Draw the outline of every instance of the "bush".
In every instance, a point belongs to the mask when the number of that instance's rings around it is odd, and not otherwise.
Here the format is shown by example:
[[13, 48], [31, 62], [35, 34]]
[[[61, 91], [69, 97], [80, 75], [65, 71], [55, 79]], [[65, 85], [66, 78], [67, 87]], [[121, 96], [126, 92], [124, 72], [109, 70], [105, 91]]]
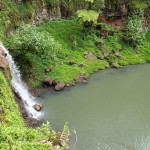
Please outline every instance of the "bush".
[[39, 56], [45, 60], [52, 59], [54, 59], [56, 53], [60, 50], [61, 50], [61, 47], [59, 43], [55, 41], [53, 37], [47, 32], [46, 31], [42, 32], [38, 31], [36, 27], [37, 26], [30, 25], [26, 24], [28, 25], [23, 24], [17, 31], [16, 34], [12, 34], [9, 39], [8, 42], [10, 43], [9, 46], [11, 48], [14, 50], [14, 54], [17, 56], [19, 56], [24, 57], [27, 53], [31, 53], [37, 56]]
[[127, 42], [128, 43], [132, 46], [134, 47], [138, 47], [138, 45], [139, 45], [143, 42], [145, 38], [146, 32], [147, 31], [144, 25], [144, 13], [141, 9], [140, 11], [135, 11], [131, 17], [130, 16], [127, 22], [127, 26], [125, 35], [125, 39]]

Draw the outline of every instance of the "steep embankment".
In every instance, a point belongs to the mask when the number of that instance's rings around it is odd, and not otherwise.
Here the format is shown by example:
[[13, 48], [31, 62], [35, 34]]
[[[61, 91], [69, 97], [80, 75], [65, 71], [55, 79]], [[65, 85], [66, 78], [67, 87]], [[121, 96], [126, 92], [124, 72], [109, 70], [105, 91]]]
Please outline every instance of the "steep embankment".
[[36, 149], [42, 150], [46, 150], [51, 149], [50, 146], [51, 145], [44, 145], [37, 142], [36, 143], [37, 140], [46, 139], [48, 138], [48, 134], [47, 136], [42, 130], [38, 129], [34, 129], [28, 128], [26, 127], [18, 107], [17, 103], [16, 103], [10, 87], [10, 85], [6, 80], [2, 71], [0, 71], [0, 116], [0, 148], [1, 150], [12, 149], [25, 149], [25, 150], [29, 149], [38, 150]]

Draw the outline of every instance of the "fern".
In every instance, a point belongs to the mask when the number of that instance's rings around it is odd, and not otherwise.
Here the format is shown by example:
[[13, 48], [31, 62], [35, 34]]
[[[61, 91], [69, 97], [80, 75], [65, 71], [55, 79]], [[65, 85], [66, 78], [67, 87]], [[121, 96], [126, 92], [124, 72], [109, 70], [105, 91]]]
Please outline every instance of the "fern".
[[87, 22], [94, 22], [92, 23], [97, 24], [97, 20], [99, 16], [99, 13], [92, 10], [86, 10], [85, 9], [77, 11], [78, 18], [79, 18], [82, 23]]

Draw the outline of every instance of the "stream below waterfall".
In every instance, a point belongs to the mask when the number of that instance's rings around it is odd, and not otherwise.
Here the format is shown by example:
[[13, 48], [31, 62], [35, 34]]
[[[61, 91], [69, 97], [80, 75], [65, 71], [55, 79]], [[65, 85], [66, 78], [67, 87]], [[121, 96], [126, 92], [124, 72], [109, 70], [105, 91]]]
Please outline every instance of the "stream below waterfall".
[[[72, 148], [76, 142], [74, 150], [150, 150], [150, 64], [143, 64], [145, 65], [130, 66], [117, 70], [113, 69], [109, 69], [102, 71], [97, 72], [90, 77], [89, 83], [85, 85], [79, 84], [71, 88], [67, 88], [63, 91], [57, 92], [49, 88], [45, 89], [41, 94], [40, 102], [44, 105], [43, 109], [44, 115], [44, 119], [50, 121], [54, 129], [60, 131], [65, 123], [68, 122], [72, 135], [70, 138], [70, 144]], [[71, 131], [76, 129], [77, 136]]]

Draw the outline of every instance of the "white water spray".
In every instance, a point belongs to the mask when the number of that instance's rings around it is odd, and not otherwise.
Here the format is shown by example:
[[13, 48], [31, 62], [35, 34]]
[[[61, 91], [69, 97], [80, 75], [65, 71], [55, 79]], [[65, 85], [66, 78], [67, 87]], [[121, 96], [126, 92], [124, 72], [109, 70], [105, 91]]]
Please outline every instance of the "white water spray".
[[24, 104], [25, 108], [27, 111], [30, 117], [38, 119], [41, 115], [41, 113], [36, 111], [34, 108], [35, 102], [35, 97], [32, 96], [29, 91], [28, 88], [24, 82], [22, 81], [20, 72], [17, 66], [16, 66], [14, 61], [8, 50], [1, 44], [0, 45], [0, 46], [7, 55], [6, 58], [8, 60], [11, 73], [12, 78], [11, 83], [14, 90], [21, 98]]

